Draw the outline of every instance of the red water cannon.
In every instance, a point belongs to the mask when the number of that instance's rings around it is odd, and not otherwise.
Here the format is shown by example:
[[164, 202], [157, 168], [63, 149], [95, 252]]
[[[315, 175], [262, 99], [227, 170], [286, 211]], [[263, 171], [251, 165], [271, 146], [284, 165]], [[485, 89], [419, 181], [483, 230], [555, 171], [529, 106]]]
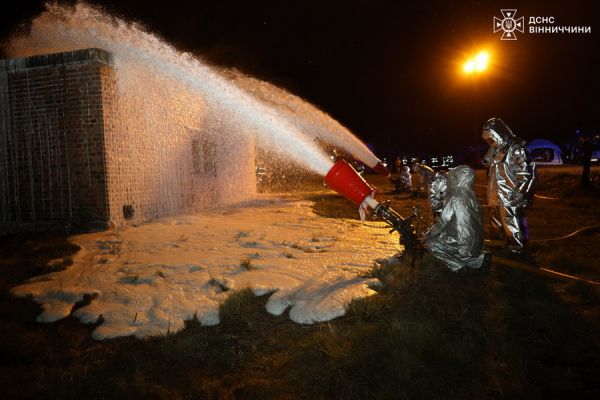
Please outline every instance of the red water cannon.
[[380, 160], [376, 165], [372, 167], [373, 171], [377, 172], [380, 175], [385, 178], [391, 178], [391, 172]]
[[366, 182], [349, 163], [344, 160], [337, 161], [327, 174], [325, 178], [325, 183], [328, 187], [341, 194], [349, 200], [360, 206], [366, 199], [370, 198], [372, 199], [377, 193], [378, 189]]
[[407, 218], [403, 218], [389, 206], [389, 200], [383, 203], [377, 202], [374, 198], [378, 191], [374, 186], [366, 182], [356, 171], [353, 167], [344, 160], [340, 160], [330, 169], [325, 178], [325, 184], [330, 188], [339, 193], [352, 202], [365, 209], [370, 206], [372, 213], [376, 215], [386, 222], [393, 229], [389, 232], [397, 231], [400, 235], [400, 243], [404, 246], [407, 253], [414, 254], [419, 246], [416, 229], [412, 225], [413, 218], [417, 215], [417, 222], [420, 217], [420, 209]]

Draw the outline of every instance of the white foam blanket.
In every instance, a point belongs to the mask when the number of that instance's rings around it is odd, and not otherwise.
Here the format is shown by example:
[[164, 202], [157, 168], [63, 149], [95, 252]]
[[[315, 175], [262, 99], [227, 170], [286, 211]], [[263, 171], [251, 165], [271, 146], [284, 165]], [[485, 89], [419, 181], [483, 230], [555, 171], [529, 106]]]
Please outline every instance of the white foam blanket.
[[77, 302], [83, 300], [84, 295], [94, 295], [91, 303], [74, 311], [73, 315], [85, 323], [96, 323], [101, 316], [103, 321], [91, 334], [97, 340], [132, 335], [142, 338], [176, 332], [184, 328], [184, 321], [196, 318], [204, 325], [219, 324], [218, 305], [234, 290], [250, 287], [256, 295], [271, 293], [266, 306], [268, 312], [279, 316], [290, 306], [290, 318], [297, 323], [309, 323], [333, 319], [344, 314], [348, 303], [353, 299], [368, 296], [376, 293], [368, 287], [379, 282], [361, 277], [373, 266], [374, 260], [391, 258], [398, 250], [397, 235], [389, 235], [385, 223], [368, 221], [362, 226], [358, 221], [319, 217], [312, 212], [310, 201], [294, 199], [278, 199], [265, 196], [257, 200], [204, 215], [186, 215], [164, 218], [154, 222], [121, 230], [87, 234], [70, 238], [83, 249], [72, 257], [74, 262], [66, 270], [36, 277], [12, 290], [13, 295], [32, 298], [43, 306], [44, 310], [37, 320], [41, 322], [52, 322], [68, 316]]

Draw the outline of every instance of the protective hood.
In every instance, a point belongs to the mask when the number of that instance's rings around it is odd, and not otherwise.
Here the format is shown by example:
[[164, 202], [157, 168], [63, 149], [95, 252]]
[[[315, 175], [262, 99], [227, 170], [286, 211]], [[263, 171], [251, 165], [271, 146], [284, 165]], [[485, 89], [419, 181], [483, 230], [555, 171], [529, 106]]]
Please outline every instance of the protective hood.
[[459, 270], [464, 267], [473, 268], [479, 268], [482, 263], [482, 253], [485, 234], [483, 224], [483, 210], [474, 190], [475, 178], [475, 171], [468, 166], [459, 166], [450, 170], [447, 177], [447, 184], [449, 193], [442, 211], [431, 227], [424, 235], [426, 249], [436, 257], [442, 260], [453, 270]]
[[424, 181], [428, 184], [430, 184], [433, 179], [434, 179], [435, 173], [431, 167], [419, 163], [415, 163], [411, 165], [411, 169], [421, 177], [419, 178], [424, 179]]
[[490, 118], [484, 125], [483, 129], [482, 138], [491, 146], [501, 147], [505, 145], [510, 139], [515, 137], [511, 129], [506, 125], [502, 119], [498, 118]]
[[476, 177], [474, 170], [467, 166], [462, 165], [452, 169], [450, 171], [448, 174], [448, 186], [451, 188], [462, 187], [472, 189], [474, 188]]
[[447, 188], [448, 173], [444, 171], [436, 172], [435, 177], [429, 189], [429, 202], [432, 213], [439, 213], [442, 211], [444, 203], [446, 198]]
[[413, 171], [414, 171], [419, 174], [429, 174], [433, 175], [434, 173], [433, 169], [431, 167], [418, 163], [413, 163], [411, 167]]

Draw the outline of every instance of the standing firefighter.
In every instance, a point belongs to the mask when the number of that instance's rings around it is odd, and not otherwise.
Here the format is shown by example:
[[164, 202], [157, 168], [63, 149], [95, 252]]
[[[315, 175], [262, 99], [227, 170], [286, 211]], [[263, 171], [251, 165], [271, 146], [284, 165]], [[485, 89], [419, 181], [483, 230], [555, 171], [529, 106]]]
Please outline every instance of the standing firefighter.
[[445, 262], [452, 271], [459, 273], [466, 272], [471, 269], [488, 270], [491, 264], [491, 254], [484, 251], [483, 209], [474, 190], [475, 178], [475, 173], [473, 169], [467, 166], [459, 166], [449, 171], [447, 179], [447, 197], [442, 212], [422, 238], [421, 243], [425, 243], [426, 250], [435, 257]]
[[515, 136], [509, 127], [499, 118], [492, 118], [484, 124], [482, 136], [490, 146], [483, 162], [484, 167], [488, 169], [488, 185], [487, 196], [488, 202], [491, 207], [491, 227], [490, 234], [492, 239], [505, 240], [510, 250], [518, 253], [522, 252], [528, 238], [526, 213], [527, 207], [531, 205], [539, 180], [535, 164], [523, 140]]

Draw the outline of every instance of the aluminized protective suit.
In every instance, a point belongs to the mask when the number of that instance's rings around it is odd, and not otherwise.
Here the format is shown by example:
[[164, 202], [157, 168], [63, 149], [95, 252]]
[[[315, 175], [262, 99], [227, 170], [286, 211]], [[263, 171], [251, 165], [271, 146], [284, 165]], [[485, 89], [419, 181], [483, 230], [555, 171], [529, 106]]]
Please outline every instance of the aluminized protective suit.
[[395, 187], [397, 190], [409, 192], [412, 188], [412, 177], [410, 173], [410, 168], [407, 166], [402, 166], [401, 168], [401, 172], [396, 182], [395, 183]]
[[447, 185], [447, 172], [443, 171], [435, 172], [435, 177], [429, 187], [429, 203], [431, 211], [432, 216], [437, 217], [442, 211], [444, 203], [446, 197]]
[[431, 167], [418, 163], [414, 163], [411, 167], [412, 170], [419, 175], [419, 179], [418, 188], [419, 191], [423, 191], [427, 193], [429, 192], [429, 187], [435, 177], [435, 173]]
[[489, 168], [487, 197], [491, 210], [491, 228], [490, 233], [492, 239], [505, 239], [511, 249], [517, 251], [522, 250], [528, 238], [526, 213], [528, 207], [532, 203], [539, 180], [535, 164], [523, 140], [515, 136], [508, 126], [499, 118], [492, 118], [485, 123], [482, 136], [488, 143], [490, 147], [483, 161], [484, 167]]
[[447, 181], [448, 191], [444, 207], [441, 214], [423, 237], [422, 242], [429, 253], [435, 257], [445, 262], [450, 269], [457, 272], [484, 267], [489, 268], [489, 265], [485, 266], [485, 262], [491, 262], [491, 256], [483, 251], [484, 246], [483, 210], [474, 190], [475, 176], [474, 170], [467, 166], [459, 166], [449, 171]]

